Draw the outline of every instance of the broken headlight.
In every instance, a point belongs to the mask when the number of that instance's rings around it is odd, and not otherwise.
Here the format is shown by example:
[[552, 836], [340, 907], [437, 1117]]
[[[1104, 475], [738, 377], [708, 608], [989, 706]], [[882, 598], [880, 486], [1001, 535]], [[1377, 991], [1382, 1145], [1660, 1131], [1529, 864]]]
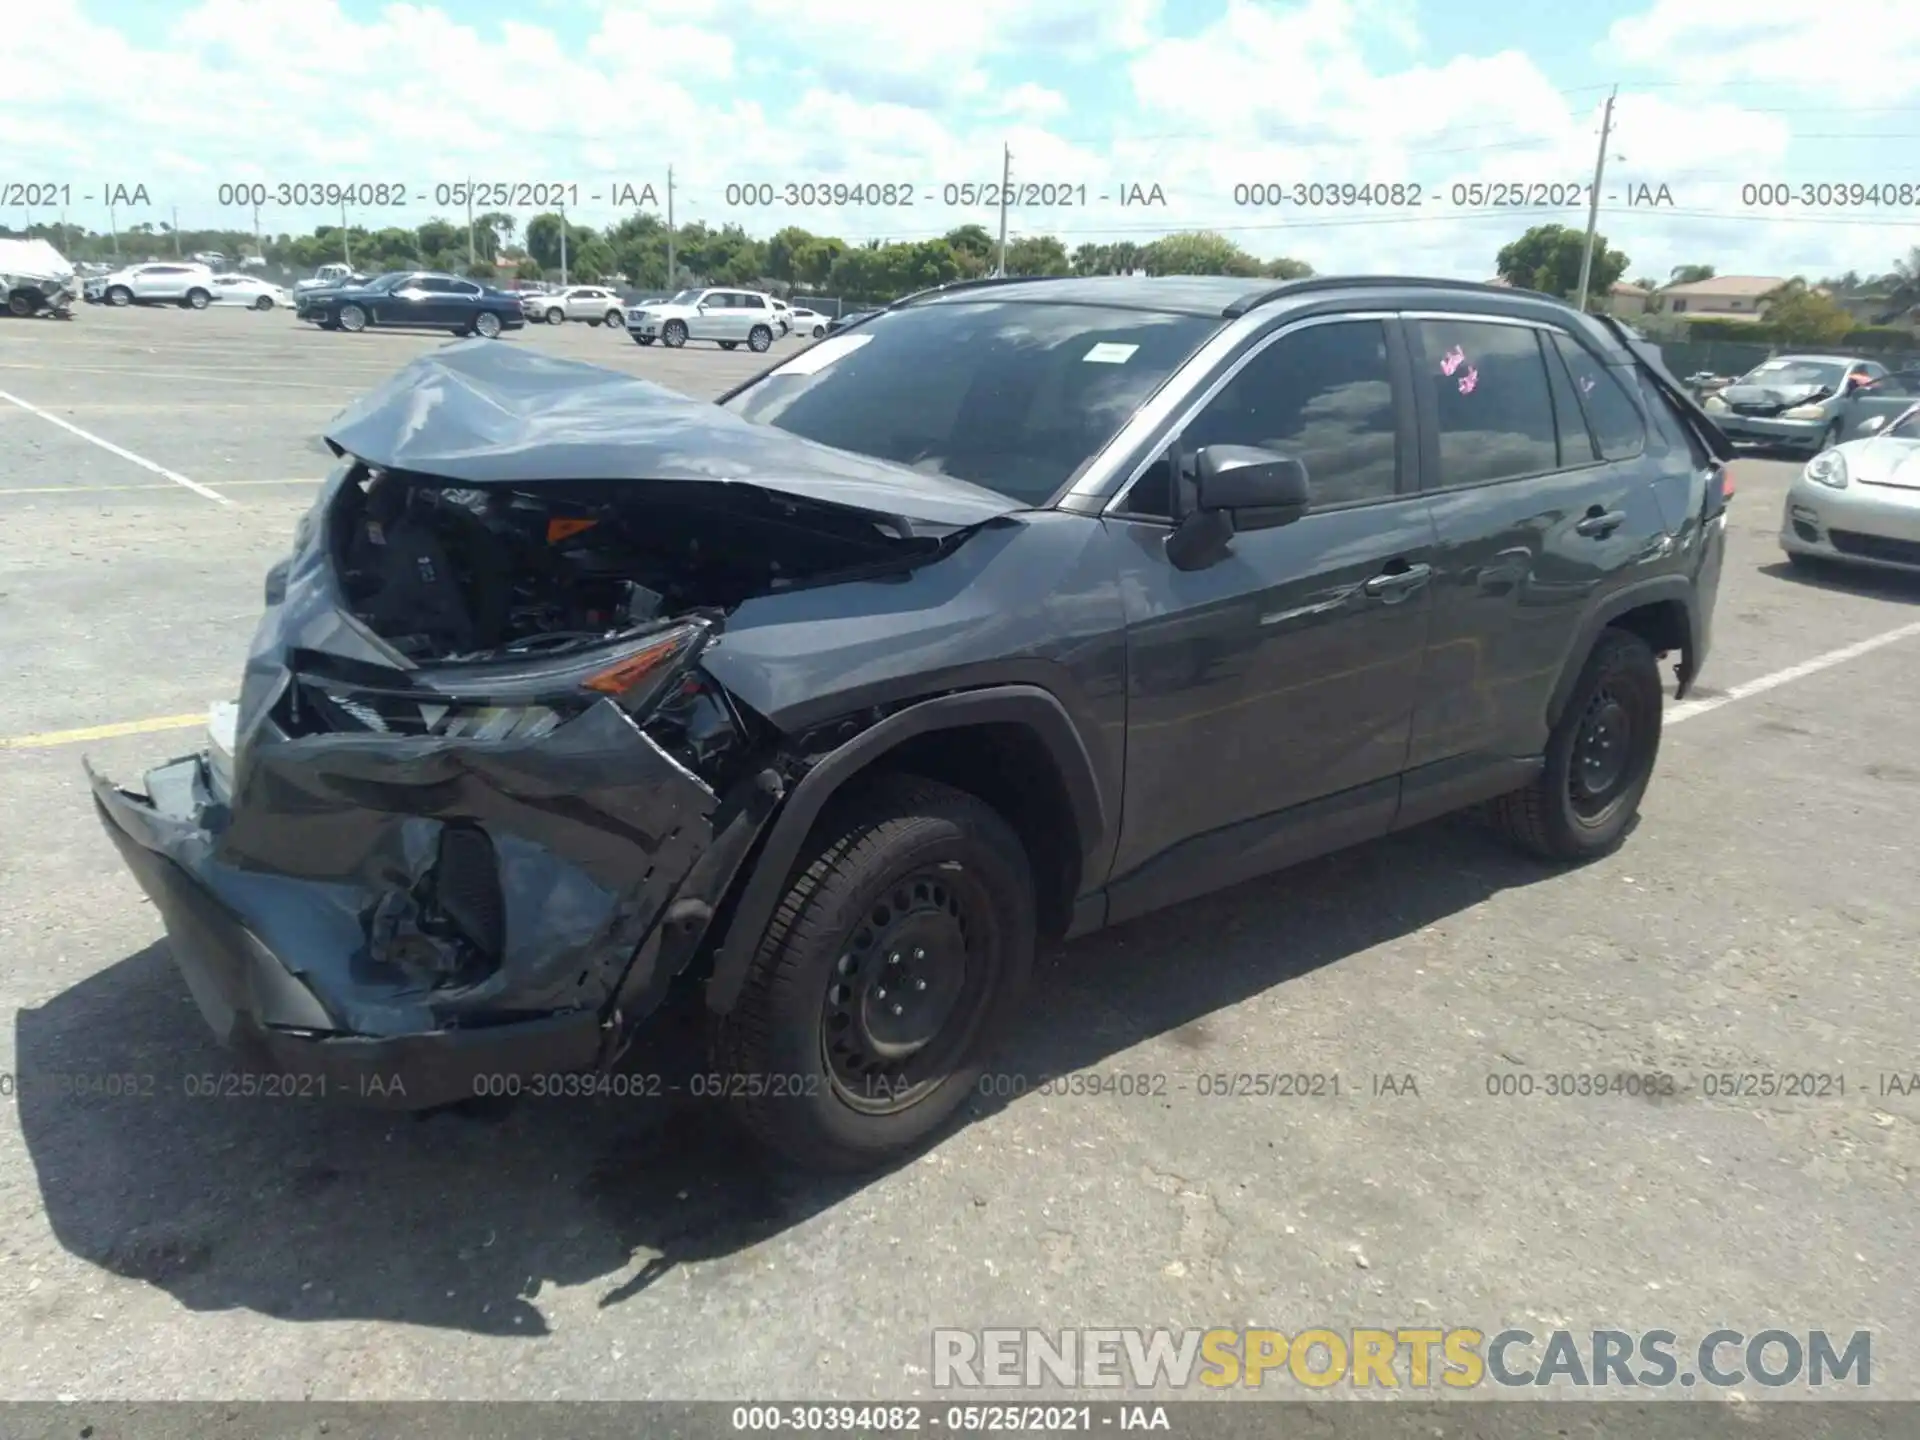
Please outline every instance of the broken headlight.
[[365, 732], [414, 737], [518, 742], [541, 738], [603, 698], [612, 698], [630, 714], [641, 717], [661, 698], [708, 632], [705, 625], [689, 624], [631, 639], [624, 648], [595, 647], [591, 652], [535, 661], [422, 670], [413, 686], [398, 688], [305, 674], [292, 685], [286, 703], [288, 733]]

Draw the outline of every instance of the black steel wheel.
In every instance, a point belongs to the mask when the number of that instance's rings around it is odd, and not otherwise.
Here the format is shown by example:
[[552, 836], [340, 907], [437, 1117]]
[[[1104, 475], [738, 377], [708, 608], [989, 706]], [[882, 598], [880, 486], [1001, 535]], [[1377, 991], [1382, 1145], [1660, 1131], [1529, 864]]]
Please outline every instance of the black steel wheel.
[[973, 795], [918, 777], [889, 775], [823, 815], [748, 970], [738, 1003], [713, 1026], [713, 1056], [741, 1120], [762, 1143], [807, 1168], [841, 1171], [868, 1169], [907, 1154], [934, 1134], [972, 1092], [993, 1045], [1020, 1004], [1032, 963], [1035, 929], [1033, 883], [1025, 848], [1002, 816]]
[[1529, 786], [1495, 800], [1489, 808], [1495, 824], [1523, 848], [1552, 859], [1579, 860], [1608, 853], [1619, 845], [1632, 825], [1655, 766], [1662, 730], [1664, 697], [1657, 657], [1643, 638], [1625, 630], [1608, 628], [1598, 638], [1549, 737], [1541, 773]]

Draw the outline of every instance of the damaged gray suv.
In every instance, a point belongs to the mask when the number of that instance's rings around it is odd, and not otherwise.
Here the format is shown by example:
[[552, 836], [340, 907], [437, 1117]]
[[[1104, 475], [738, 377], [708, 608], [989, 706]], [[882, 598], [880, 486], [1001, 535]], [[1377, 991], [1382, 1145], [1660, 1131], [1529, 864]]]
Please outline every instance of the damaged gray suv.
[[639, 1025], [678, 986], [699, 987], [722, 1088], [754, 1134], [803, 1164], [848, 1170], [888, 1161], [924, 1141], [957, 1109], [1022, 1001], [1038, 937], [1082, 933], [1473, 804], [1532, 851], [1574, 861], [1620, 843], [1655, 767], [1668, 655], [1682, 695], [1705, 659], [1724, 544], [1727, 442], [1633, 333], [1526, 292], [1420, 279], [1305, 280], [1250, 293], [1234, 279], [1119, 278], [967, 283], [908, 298], [706, 404], [609, 370], [474, 341], [426, 355], [342, 414], [326, 436], [340, 462], [269, 581], [230, 736], [149, 773], [140, 792], [93, 777], [104, 826], [164, 918], [177, 964], [213, 1029], [251, 1061], [345, 1097], [423, 1109], [498, 1093], [622, 1093]]

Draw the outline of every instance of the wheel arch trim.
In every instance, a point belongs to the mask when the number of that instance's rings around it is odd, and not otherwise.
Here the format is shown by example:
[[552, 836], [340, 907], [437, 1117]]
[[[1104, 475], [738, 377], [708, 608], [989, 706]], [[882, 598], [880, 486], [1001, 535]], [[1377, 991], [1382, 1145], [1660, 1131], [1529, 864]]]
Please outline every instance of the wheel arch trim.
[[1063, 705], [1052, 693], [1036, 685], [1006, 684], [936, 696], [898, 709], [827, 754], [799, 780], [777, 812], [714, 951], [713, 969], [706, 988], [707, 1006], [714, 1013], [727, 1013], [737, 1001], [751, 963], [809, 833], [833, 797], [892, 750], [927, 733], [993, 724], [1017, 724], [1032, 730], [1047, 748], [1064, 783], [1084, 861], [1097, 855], [1109, 824], [1091, 756]]
[[1683, 574], [1668, 574], [1640, 582], [1613, 593], [1597, 604], [1583, 619], [1551, 695], [1545, 720], [1549, 729], [1558, 723], [1595, 643], [1606, 628], [1623, 615], [1652, 604], [1677, 603], [1684, 617], [1678, 695], [1682, 698], [1693, 677], [1699, 650], [1700, 624], [1692, 582]]

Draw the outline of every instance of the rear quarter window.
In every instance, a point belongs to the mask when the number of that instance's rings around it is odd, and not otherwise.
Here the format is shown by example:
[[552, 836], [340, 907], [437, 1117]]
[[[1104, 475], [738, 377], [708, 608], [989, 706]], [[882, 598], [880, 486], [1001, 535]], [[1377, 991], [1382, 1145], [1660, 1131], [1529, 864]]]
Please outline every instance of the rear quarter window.
[[1555, 332], [1554, 340], [1571, 375], [1595, 441], [1604, 460], [1628, 459], [1641, 453], [1647, 446], [1646, 423], [1638, 406], [1611, 369], [1582, 344], [1562, 332]]

